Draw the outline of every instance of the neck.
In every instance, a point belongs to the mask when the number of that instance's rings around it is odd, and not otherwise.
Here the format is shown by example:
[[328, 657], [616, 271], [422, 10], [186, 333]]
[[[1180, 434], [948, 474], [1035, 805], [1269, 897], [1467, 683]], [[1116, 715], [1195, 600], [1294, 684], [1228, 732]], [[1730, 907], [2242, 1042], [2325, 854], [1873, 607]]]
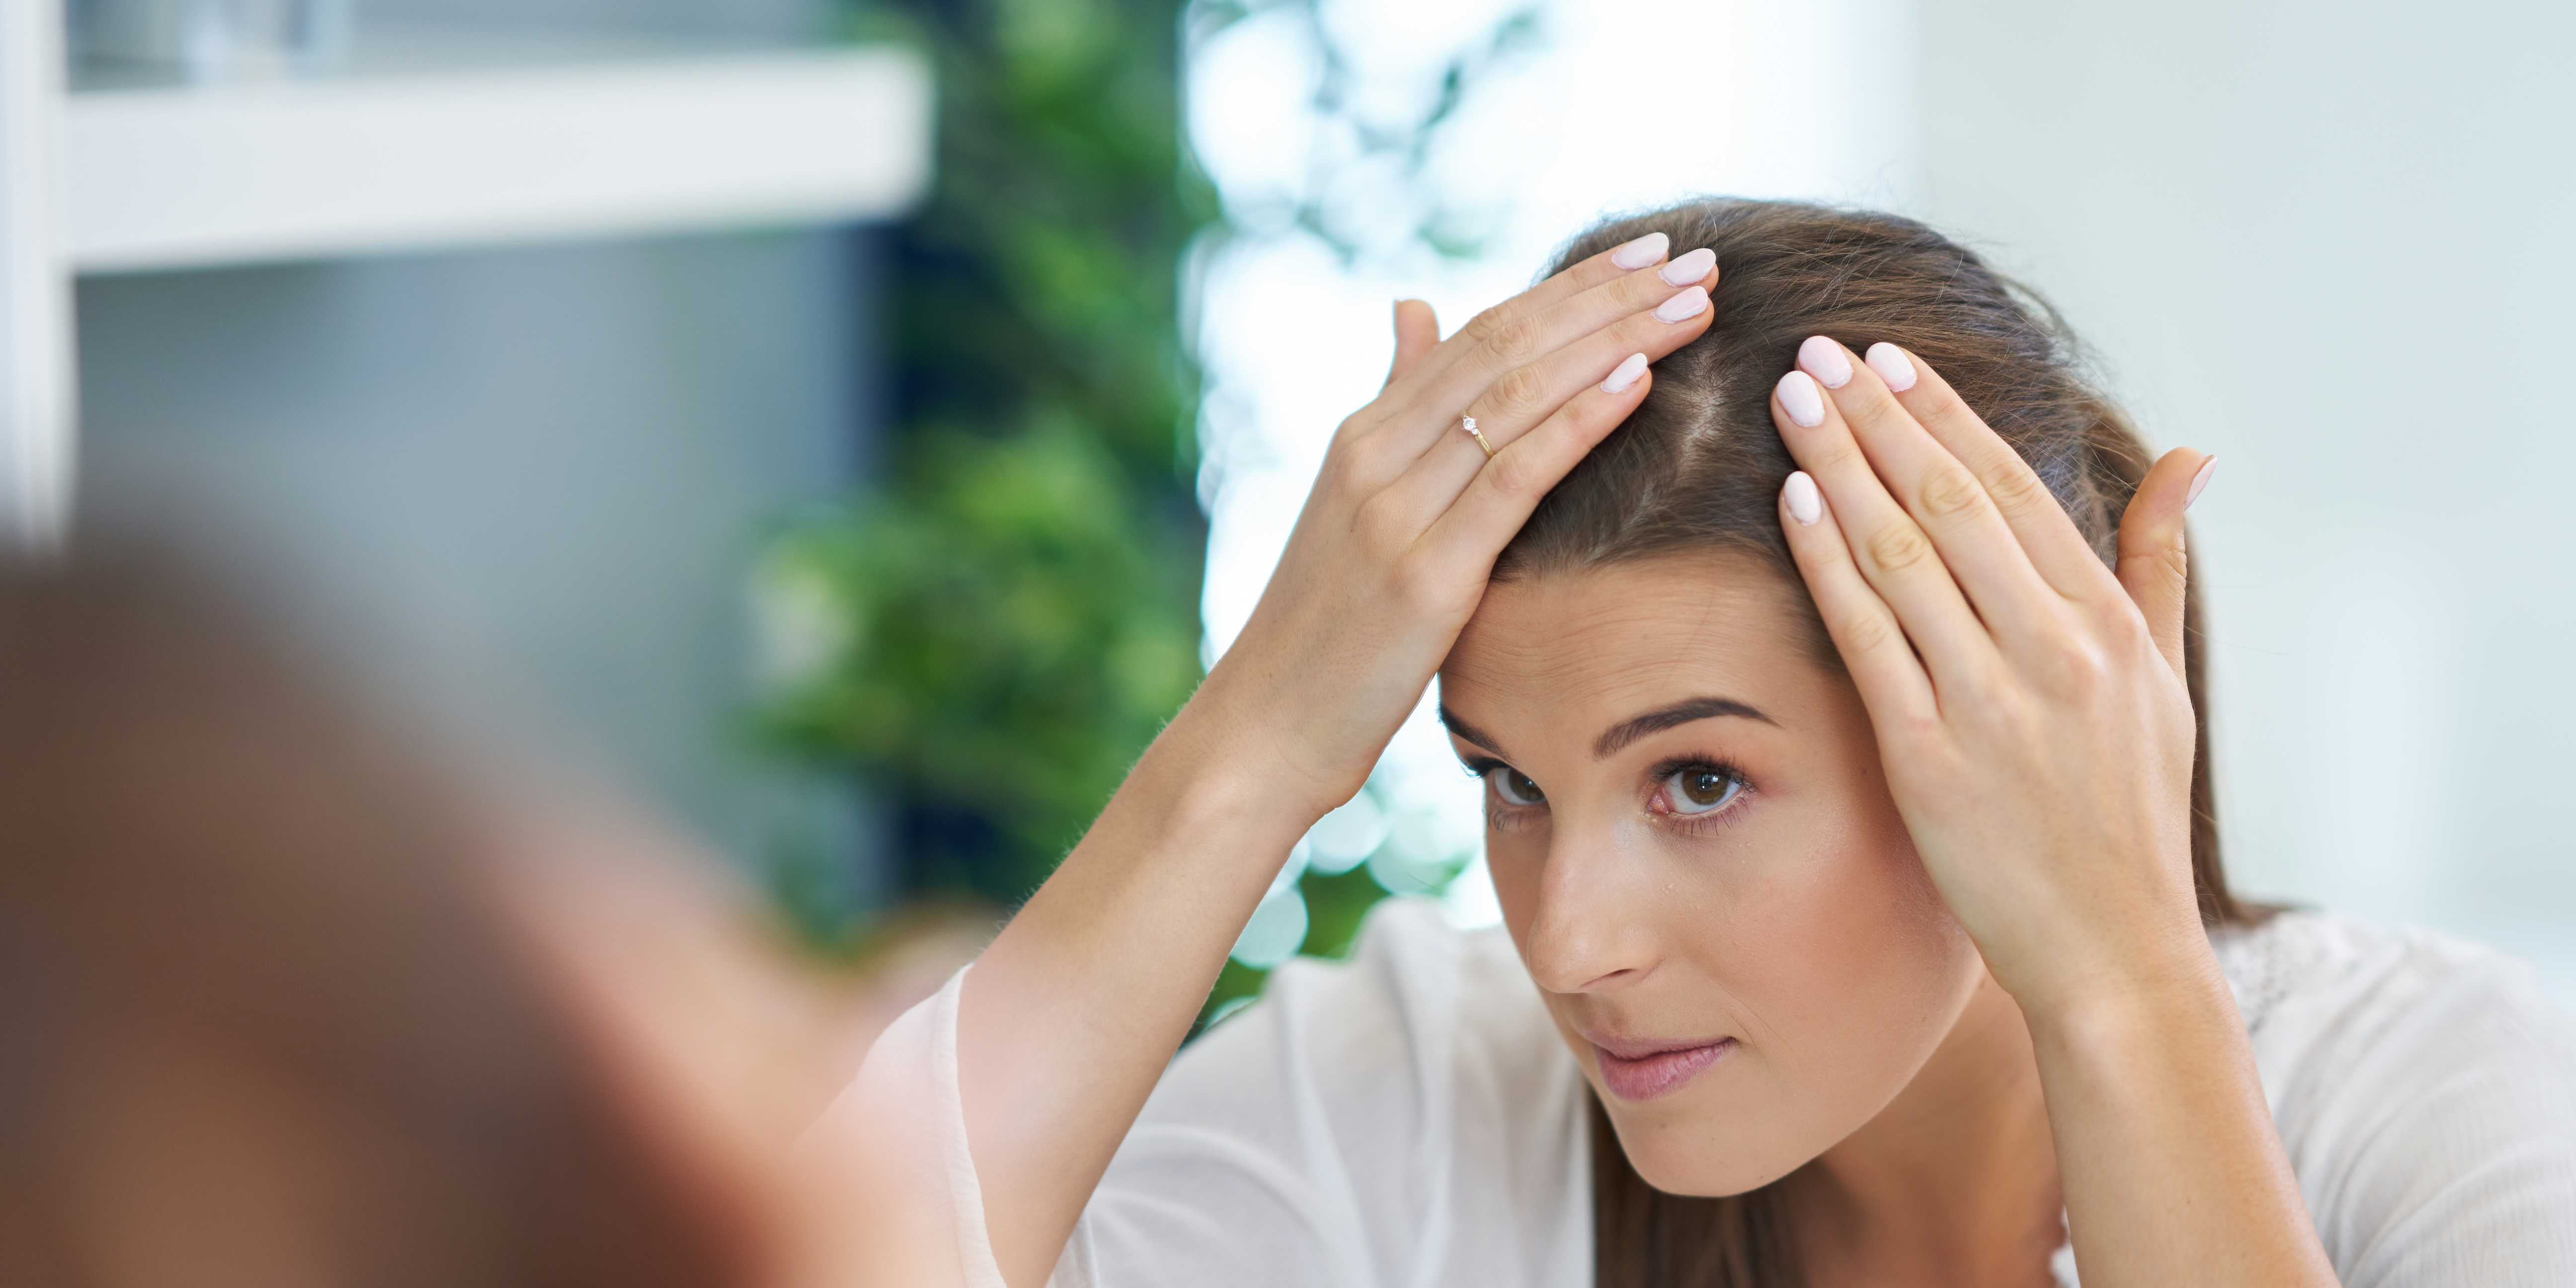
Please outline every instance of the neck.
[[[1878, 1283], [2011, 1283], [2030, 1277], [2034, 1264], [2042, 1268], [2062, 1237], [2060, 1192], [2053, 1143], [2029, 1032], [2018, 1004], [1981, 971], [1975, 991], [1953, 1028], [1913, 1080], [1881, 1113], [1785, 1182], [1800, 1245], [1812, 1270], [1848, 1266], [1859, 1281]], [[1846, 1276], [1814, 1275], [1817, 1283]]]

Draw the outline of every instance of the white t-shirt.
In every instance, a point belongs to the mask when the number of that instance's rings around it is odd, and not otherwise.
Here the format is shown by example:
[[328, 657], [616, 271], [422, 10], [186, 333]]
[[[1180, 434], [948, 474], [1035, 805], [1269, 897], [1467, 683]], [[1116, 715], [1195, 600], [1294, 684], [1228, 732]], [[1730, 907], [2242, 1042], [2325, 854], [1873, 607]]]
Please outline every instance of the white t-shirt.
[[[1563, 1288], [1592, 1282], [1593, 1214], [1584, 1082], [1502, 928], [1456, 931], [1427, 900], [1391, 899], [1370, 911], [1349, 961], [1296, 960], [1276, 970], [1262, 999], [1219, 1024], [1173, 1060], [1114, 1158], [1051, 1278], [1051, 1288], [1305, 1288]], [[2211, 939], [2246, 1023], [2268, 1102], [2322, 1243], [2345, 1288], [2568, 1288], [2576, 1283], [2576, 1021], [2545, 999], [2529, 963], [2420, 928], [2387, 928], [2328, 913], [2291, 910], [2254, 929], [2222, 928]], [[964, 1283], [1004, 1288], [989, 1251], [955, 1081], [954, 1016], [961, 970], [939, 994], [906, 1014], [871, 1053], [875, 1095], [919, 1096], [925, 1128], [936, 1132]], [[2061, 1246], [2051, 1263], [2061, 1284], [2077, 1284], [2072, 1246]]]

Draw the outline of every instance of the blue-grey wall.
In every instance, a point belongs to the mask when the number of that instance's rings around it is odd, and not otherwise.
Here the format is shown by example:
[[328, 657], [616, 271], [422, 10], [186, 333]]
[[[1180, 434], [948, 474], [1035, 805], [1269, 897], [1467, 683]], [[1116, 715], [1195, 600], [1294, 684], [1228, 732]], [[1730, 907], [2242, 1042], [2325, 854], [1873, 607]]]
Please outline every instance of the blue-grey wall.
[[836, 787], [806, 785], [753, 756], [739, 731], [746, 690], [745, 570], [763, 527], [794, 506], [839, 492], [861, 453], [875, 379], [866, 235], [817, 232], [577, 245], [86, 279], [78, 288], [85, 505], [99, 513], [166, 496], [212, 512], [290, 561], [311, 597], [365, 623], [385, 671], [433, 683], [470, 673], [525, 687], [548, 709], [541, 717], [714, 842], [751, 858], [791, 841], [846, 849]]

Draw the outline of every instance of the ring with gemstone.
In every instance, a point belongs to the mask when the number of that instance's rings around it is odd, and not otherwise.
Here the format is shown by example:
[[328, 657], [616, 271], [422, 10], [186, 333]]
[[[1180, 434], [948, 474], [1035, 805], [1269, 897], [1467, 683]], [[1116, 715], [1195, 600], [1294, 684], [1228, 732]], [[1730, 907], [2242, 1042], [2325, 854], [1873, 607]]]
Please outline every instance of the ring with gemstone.
[[1469, 436], [1474, 439], [1490, 460], [1496, 452], [1478, 429], [1476, 419], [1472, 416], [1463, 416], [1461, 429]]

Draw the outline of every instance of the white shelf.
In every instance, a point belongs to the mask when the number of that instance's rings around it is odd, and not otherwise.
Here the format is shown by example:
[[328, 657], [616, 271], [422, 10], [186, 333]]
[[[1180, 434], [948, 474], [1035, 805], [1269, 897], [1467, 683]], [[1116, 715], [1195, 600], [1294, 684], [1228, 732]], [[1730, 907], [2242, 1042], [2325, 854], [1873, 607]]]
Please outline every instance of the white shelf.
[[470, 45], [416, 38], [379, 44], [331, 76], [197, 85], [136, 84], [84, 70], [62, 114], [62, 239], [77, 272], [142, 270], [604, 235], [859, 220], [897, 214], [919, 196], [930, 174], [931, 79], [916, 54], [884, 47], [681, 56], [629, 46]]

